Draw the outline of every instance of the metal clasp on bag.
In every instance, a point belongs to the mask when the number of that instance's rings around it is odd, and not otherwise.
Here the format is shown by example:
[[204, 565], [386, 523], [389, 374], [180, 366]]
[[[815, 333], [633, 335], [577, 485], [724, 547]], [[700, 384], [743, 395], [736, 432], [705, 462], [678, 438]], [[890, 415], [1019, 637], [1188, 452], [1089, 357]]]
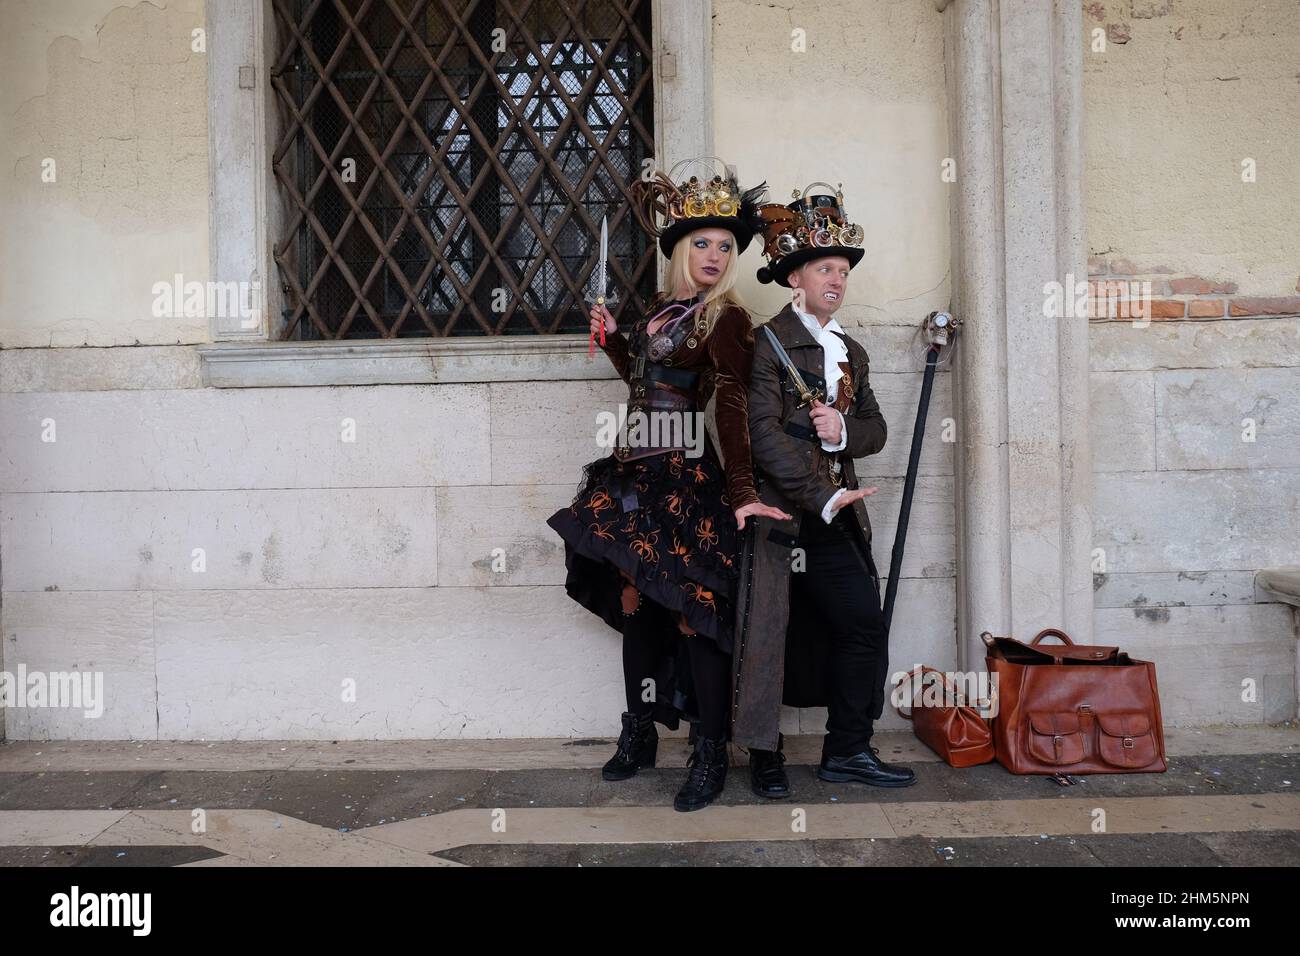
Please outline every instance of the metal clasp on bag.
[[1133, 738], [1125, 736], [1127, 737], [1122, 738], [1122, 746], [1126, 749], [1133, 749], [1135, 745]]

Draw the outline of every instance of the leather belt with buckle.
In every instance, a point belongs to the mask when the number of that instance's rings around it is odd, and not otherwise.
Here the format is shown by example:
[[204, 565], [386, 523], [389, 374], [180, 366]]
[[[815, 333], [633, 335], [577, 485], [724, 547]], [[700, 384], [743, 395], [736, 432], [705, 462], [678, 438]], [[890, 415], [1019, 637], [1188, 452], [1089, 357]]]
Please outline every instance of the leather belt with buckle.
[[642, 355], [635, 358], [632, 365], [631, 376], [632, 380], [644, 380], [661, 383], [675, 388], [686, 389], [694, 388], [700, 375], [696, 372], [674, 368], [650, 362]]
[[[694, 396], [681, 394], [652, 380], [647, 384], [634, 385], [628, 405], [628, 418], [638, 411], [644, 415], [652, 415], [657, 412], [678, 413], [682, 415], [693, 415], [699, 410]], [[614, 449], [614, 457], [620, 461], [625, 462], [667, 452], [679, 451], [685, 453], [691, 450], [685, 445], [673, 443], [661, 445], [649, 446], [640, 445], [636, 446], [620, 445]], [[664, 437], [661, 431], [659, 437]]]
[[787, 421], [784, 426], [784, 431], [794, 437], [813, 442], [819, 441], [818, 437], [814, 429], [799, 424], [793, 421]]
[[[843, 474], [838, 452], [823, 452], [823, 459], [826, 465], [828, 477], [832, 484], [838, 487], [843, 487]], [[783, 427], [784, 431], [794, 437], [811, 442], [820, 443], [820, 440], [815, 430], [792, 421], [787, 421]]]

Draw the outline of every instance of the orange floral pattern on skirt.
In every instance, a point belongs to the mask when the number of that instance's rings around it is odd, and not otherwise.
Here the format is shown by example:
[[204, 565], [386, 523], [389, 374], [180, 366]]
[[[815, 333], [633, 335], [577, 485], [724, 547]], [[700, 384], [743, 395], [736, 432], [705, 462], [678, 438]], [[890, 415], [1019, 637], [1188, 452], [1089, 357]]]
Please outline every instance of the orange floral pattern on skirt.
[[[728, 633], [735, 583], [739, 538], [719, 462], [710, 455], [688, 460], [681, 451], [621, 462], [611, 456], [585, 466], [583, 483], [569, 510], [601, 548], [621, 550], [638, 564], [638, 577], [657, 580], [676, 587], [684, 604], [721, 620]], [[635, 495], [636, 508], [624, 511], [626, 495]]]

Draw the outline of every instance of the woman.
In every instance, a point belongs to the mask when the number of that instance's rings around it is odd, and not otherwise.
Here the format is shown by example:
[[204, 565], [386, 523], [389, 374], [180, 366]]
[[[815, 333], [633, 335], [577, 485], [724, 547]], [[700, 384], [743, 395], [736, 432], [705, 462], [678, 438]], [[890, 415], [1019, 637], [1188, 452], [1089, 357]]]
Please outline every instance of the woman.
[[[648, 183], [636, 183], [638, 219], [669, 259], [668, 288], [625, 335], [603, 304], [591, 309], [591, 334], [604, 333], [602, 347], [629, 388], [628, 417], [659, 414], [682, 423], [690, 415], [704, 441], [703, 454], [693, 457], [683, 430], [659, 429], [640, 441], [623, 440], [614, 454], [585, 466], [583, 482], [572, 504], [547, 520], [565, 542], [568, 594], [622, 633], [626, 710], [616, 752], [601, 771], [605, 780], [624, 780], [655, 763], [658, 738], [655, 719], [674, 729], [683, 715], [697, 724], [690, 771], [673, 805], [682, 812], [704, 808], [722, 792], [727, 771], [727, 735], [739, 529], [753, 515], [785, 519], [791, 515], [761, 503], [753, 488], [746, 393], [752, 360], [753, 334], [749, 316], [734, 293], [738, 258], [762, 224], [757, 212], [762, 186], [743, 194], [726, 176], [692, 177], [679, 187], [661, 173]], [[725, 458], [725, 471], [702, 426], [704, 408], [716, 392], [716, 425]]]

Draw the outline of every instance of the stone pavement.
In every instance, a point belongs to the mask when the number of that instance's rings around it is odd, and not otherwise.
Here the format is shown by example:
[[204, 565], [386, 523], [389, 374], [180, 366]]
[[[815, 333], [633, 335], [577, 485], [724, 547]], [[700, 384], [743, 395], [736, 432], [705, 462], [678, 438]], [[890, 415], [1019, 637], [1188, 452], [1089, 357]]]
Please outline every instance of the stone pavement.
[[813, 773], [821, 738], [800, 736], [786, 742], [794, 796], [785, 801], [766, 801], [750, 794], [743, 752], [737, 751], [723, 800], [703, 811], [682, 815], [670, 807], [683, 775], [687, 744], [679, 737], [660, 741], [661, 766], [622, 783], [605, 783], [597, 770], [613, 750], [613, 740], [254, 742], [13, 742], [0, 744], [0, 866], [481, 865], [907, 865], [911, 866], [1074, 865], [1083, 866], [1300, 865], [1300, 727], [1173, 729], [1168, 732], [1168, 773], [1085, 777], [1076, 787], [1061, 787], [1046, 778], [1012, 776], [995, 764], [954, 771], [906, 733], [879, 733], [875, 741], [885, 759], [914, 766], [920, 782], [902, 791], [823, 783]]

